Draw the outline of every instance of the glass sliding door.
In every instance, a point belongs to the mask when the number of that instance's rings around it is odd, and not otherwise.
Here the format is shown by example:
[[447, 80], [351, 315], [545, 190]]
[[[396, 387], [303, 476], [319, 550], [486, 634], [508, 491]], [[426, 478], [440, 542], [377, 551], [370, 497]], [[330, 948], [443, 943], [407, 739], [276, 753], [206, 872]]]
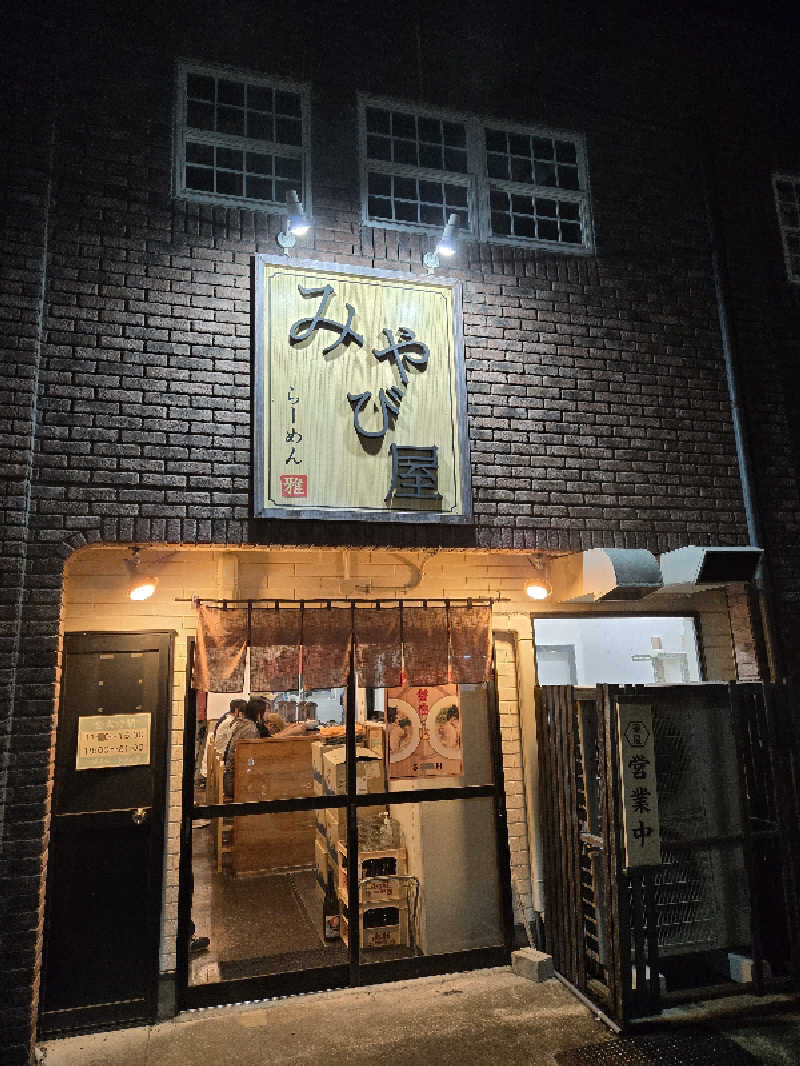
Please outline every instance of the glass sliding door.
[[209, 722], [204, 774], [194, 766], [193, 714], [187, 714], [179, 942], [180, 1007], [188, 1007], [505, 963], [509, 957], [513, 931], [505, 802], [497, 704], [492, 683], [359, 687], [352, 651], [349, 680], [343, 689], [264, 693], [271, 709], [261, 717], [273, 735], [259, 737], [240, 724], [233, 753], [224, 739], [224, 723]]

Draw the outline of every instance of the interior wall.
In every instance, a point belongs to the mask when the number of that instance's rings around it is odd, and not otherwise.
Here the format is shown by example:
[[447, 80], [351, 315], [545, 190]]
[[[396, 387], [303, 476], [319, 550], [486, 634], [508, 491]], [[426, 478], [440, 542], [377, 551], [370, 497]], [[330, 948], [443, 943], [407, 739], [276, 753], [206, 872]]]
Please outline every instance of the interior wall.
[[[493, 627], [497, 632], [498, 681], [512, 867], [520, 888], [523, 907], [541, 909], [535, 835], [536, 755], [533, 698], [534, 672], [531, 615], [533, 605], [523, 592], [533, 573], [528, 553], [476, 551], [418, 551], [314, 549], [220, 549], [142, 545], [139, 572], [154, 572], [160, 581], [152, 599], [136, 603], [128, 599], [130, 549], [92, 545], [74, 554], [67, 564], [63, 608], [64, 631], [134, 631], [165, 629], [176, 631], [170, 753], [170, 769], [161, 962], [162, 973], [174, 971], [177, 924], [178, 864], [187, 641], [196, 632], [192, 596], [207, 598], [434, 598], [494, 597]], [[688, 597], [659, 595], [634, 604], [621, 604], [617, 613], [698, 612], [707, 679], [727, 680], [735, 677], [729, 617], [724, 592], [707, 592]], [[564, 605], [535, 604], [536, 614], [564, 613]], [[581, 604], [568, 612], [576, 614], [596, 613], [597, 608]]]

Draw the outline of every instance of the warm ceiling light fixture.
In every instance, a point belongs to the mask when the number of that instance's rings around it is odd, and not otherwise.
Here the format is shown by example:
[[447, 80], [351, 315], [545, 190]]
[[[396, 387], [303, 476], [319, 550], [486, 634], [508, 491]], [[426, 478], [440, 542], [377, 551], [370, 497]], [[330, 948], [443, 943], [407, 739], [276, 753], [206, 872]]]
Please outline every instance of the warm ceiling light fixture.
[[458, 214], [452, 213], [433, 252], [426, 252], [423, 258], [423, 262], [429, 274], [433, 274], [440, 264], [440, 257], [451, 257], [455, 255], [457, 249], [458, 231], [460, 222]]
[[551, 594], [552, 590], [550, 585], [546, 578], [544, 560], [538, 556], [534, 558], [529, 558], [530, 565], [537, 572], [534, 580], [526, 586], [526, 595], [532, 599], [540, 601], [547, 599]]
[[125, 560], [131, 580], [128, 589], [128, 596], [133, 601], [142, 601], [150, 598], [154, 593], [158, 583], [158, 578], [140, 571], [139, 548], [131, 548], [131, 558]]
[[309, 232], [311, 224], [305, 215], [303, 206], [298, 197], [296, 190], [289, 190], [286, 195], [286, 202], [287, 214], [285, 231], [278, 232], [277, 241], [284, 250], [284, 254], [288, 255], [288, 249], [295, 246], [297, 236], [304, 236]]
[[154, 593], [159, 580], [151, 575], [142, 579], [131, 587], [129, 591], [129, 596], [132, 601], [142, 601], [150, 598]]

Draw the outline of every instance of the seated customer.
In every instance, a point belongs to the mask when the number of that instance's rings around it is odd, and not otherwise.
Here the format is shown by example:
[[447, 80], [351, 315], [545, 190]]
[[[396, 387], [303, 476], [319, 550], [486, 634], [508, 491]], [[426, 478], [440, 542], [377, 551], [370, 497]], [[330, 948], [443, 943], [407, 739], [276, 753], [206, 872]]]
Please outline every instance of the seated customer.
[[287, 724], [281, 716], [274, 712], [268, 713], [262, 717], [261, 735], [278, 739], [287, 739], [305, 734], [307, 732], [316, 730], [317, 724], [315, 720], [304, 721]]
[[225, 755], [223, 781], [225, 796], [232, 796], [233, 792], [235, 757], [236, 748], [242, 740], [248, 740], [259, 739], [260, 735], [257, 723], [262, 712], [262, 701], [254, 698], [246, 702], [241, 713], [237, 718], [233, 726]]
[[229, 710], [217, 721], [214, 732], [214, 744], [217, 755], [223, 760], [236, 722], [240, 719], [246, 705], [246, 701], [239, 699], [233, 699], [230, 703]]

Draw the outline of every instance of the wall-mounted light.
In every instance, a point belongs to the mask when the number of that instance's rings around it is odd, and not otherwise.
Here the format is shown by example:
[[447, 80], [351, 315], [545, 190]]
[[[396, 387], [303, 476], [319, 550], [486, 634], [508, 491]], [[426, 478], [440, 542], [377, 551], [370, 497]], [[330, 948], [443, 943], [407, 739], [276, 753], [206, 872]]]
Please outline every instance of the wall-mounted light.
[[432, 275], [440, 264], [440, 257], [450, 258], [455, 255], [457, 248], [459, 221], [459, 216], [454, 213], [449, 216], [448, 221], [444, 228], [441, 236], [433, 252], [426, 252], [423, 257], [423, 261], [428, 273]]
[[302, 205], [295, 190], [288, 190], [286, 197], [287, 214], [285, 230], [278, 233], [277, 238], [278, 243], [284, 249], [284, 254], [288, 255], [288, 249], [295, 246], [297, 236], [304, 236], [309, 232], [311, 224], [310, 220], [306, 218]]
[[526, 587], [526, 595], [532, 599], [540, 601], [549, 598], [552, 592], [551, 586], [547, 578], [543, 557], [537, 556], [534, 558], [529, 558], [529, 562], [536, 573], [530, 583]]
[[158, 583], [158, 578], [141, 570], [140, 566], [139, 549], [135, 547], [131, 549], [131, 558], [124, 560], [131, 579], [127, 590], [129, 598], [134, 601], [142, 601], [150, 598], [154, 593]]
[[158, 583], [158, 578], [151, 576], [146, 576], [133, 583], [129, 590], [129, 596], [132, 601], [142, 601], [150, 598], [154, 593]]

